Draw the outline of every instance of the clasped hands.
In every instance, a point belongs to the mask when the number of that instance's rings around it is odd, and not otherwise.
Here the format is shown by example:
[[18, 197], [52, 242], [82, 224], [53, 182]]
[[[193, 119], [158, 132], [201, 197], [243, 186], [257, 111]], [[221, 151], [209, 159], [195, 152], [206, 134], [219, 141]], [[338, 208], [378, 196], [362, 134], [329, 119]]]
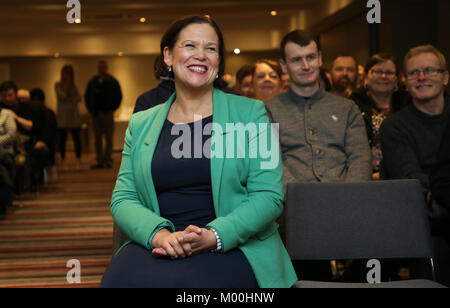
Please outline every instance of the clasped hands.
[[152, 245], [154, 248], [152, 254], [160, 256], [168, 256], [173, 259], [182, 258], [214, 249], [215, 249], [217, 244], [215, 235], [213, 231], [204, 228], [200, 228], [191, 224], [183, 231], [173, 232], [173, 233], [166, 229], [162, 229], [155, 234], [152, 240]]

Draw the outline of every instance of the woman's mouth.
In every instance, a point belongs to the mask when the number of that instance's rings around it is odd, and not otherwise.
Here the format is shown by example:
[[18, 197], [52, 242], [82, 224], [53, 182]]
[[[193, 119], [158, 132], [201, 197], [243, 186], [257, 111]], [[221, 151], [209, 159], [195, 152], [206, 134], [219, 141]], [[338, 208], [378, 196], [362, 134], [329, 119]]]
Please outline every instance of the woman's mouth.
[[202, 65], [191, 65], [187, 67], [189, 68], [188, 69], [193, 72], [199, 74], [203, 75], [204, 74], [208, 71], [208, 68], [206, 66]]

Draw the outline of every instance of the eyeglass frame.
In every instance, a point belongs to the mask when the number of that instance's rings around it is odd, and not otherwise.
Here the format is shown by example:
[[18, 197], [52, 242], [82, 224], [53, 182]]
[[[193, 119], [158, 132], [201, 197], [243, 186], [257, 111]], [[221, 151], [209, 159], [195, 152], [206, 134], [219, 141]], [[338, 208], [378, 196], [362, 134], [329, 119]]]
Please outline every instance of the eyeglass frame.
[[391, 78], [392, 78], [397, 75], [397, 73], [393, 71], [387, 70], [389, 71], [384, 71], [377, 69], [378, 70], [371, 69], [369, 72], [373, 74], [376, 77], [382, 77], [383, 73], [386, 77]]
[[434, 77], [438, 75], [438, 73], [443, 73], [447, 70], [444, 69], [432, 67], [427, 67], [423, 69], [416, 69], [412, 71], [406, 73], [406, 75], [407, 79], [412, 80], [416, 79], [420, 76], [421, 72], [425, 77]]

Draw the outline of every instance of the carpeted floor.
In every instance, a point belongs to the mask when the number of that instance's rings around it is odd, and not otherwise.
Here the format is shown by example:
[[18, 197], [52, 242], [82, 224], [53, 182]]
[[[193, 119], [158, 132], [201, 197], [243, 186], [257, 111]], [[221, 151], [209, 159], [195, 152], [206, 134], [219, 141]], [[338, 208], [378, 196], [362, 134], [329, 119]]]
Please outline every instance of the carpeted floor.
[[[58, 170], [58, 181], [51, 180], [36, 193], [28, 193], [17, 197], [12, 208], [8, 209], [7, 220], [0, 222], [0, 287], [97, 287], [110, 260], [112, 251], [112, 240], [113, 222], [109, 210], [110, 197], [113, 190], [121, 156], [120, 153], [115, 153], [113, 168], [91, 170], [90, 165], [94, 163], [92, 157], [84, 157], [81, 170], [77, 171], [70, 167], [70, 156], [68, 157], [69, 171]], [[67, 262], [72, 259], [80, 260], [81, 267], [81, 284], [69, 284], [66, 277], [71, 268], [66, 267]]]

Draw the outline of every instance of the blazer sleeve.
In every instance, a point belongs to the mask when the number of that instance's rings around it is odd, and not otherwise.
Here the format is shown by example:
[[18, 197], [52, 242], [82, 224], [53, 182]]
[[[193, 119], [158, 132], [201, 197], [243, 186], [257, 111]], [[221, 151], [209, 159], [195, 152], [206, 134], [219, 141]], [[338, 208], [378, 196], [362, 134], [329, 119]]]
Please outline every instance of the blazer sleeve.
[[[246, 180], [247, 199], [226, 216], [218, 217], [206, 226], [215, 229], [221, 238], [223, 246], [223, 251], [226, 252], [245, 243], [252, 237], [258, 234], [268, 232], [271, 234], [277, 229], [273, 227], [277, 218], [281, 215], [283, 208], [283, 175], [281, 158], [278, 141], [276, 137], [277, 132], [272, 131], [264, 106], [261, 102], [257, 102], [249, 113], [251, 117], [249, 123], [253, 122], [257, 124], [262, 123], [266, 124], [264, 129], [259, 130], [255, 136], [249, 136], [248, 139], [249, 150], [255, 149], [257, 154], [257, 158], [247, 158], [249, 167], [247, 181]], [[270, 160], [263, 158], [257, 148], [260, 141], [266, 137], [272, 148], [270, 153], [273, 153]]]
[[151, 242], [154, 234], [163, 228], [167, 228], [172, 232], [176, 231], [174, 225], [168, 220], [163, 218], [158, 215], [148, 207], [144, 205], [137, 191], [135, 181], [137, 180], [134, 173], [133, 163], [140, 158], [133, 156], [133, 116], [128, 127], [126, 134], [122, 156], [122, 161], [112, 198], [110, 209], [115, 222], [128, 236], [132, 240], [145, 247], [150, 250], [153, 249]]

